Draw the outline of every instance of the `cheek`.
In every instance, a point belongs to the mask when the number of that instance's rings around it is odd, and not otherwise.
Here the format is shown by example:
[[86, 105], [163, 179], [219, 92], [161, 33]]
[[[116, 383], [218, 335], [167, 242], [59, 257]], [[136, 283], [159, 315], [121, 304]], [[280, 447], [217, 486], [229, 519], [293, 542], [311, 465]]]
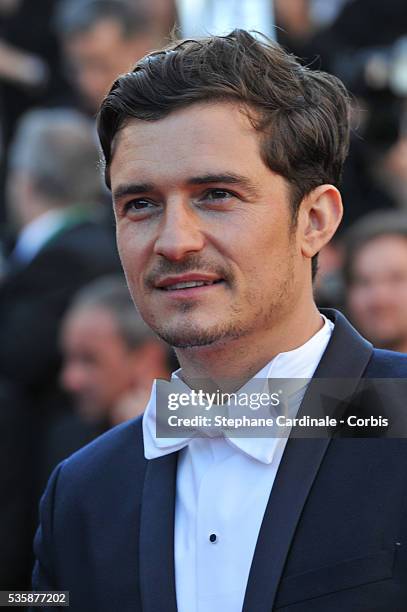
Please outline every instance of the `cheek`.
[[368, 308], [371, 301], [368, 290], [359, 288], [355, 288], [349, 291], [348, 304], [353, 313], [357, 315], [364, 312]]
[[404, 282], [398, 283], [396, 284], [395, 289], [393, 293], [393, 298], [396, 303], [400, 304], [403, 308], [407, 308], [407, 283], [405, 280]]
[[129, 235], [129, 232], [117, 232], [117, 245], [120, 258], [126, 277], [132, 286], [142, 273], [143, 269], [145, 268], [142, 250], [138, 241], [133, 237]]
[[105, 389], [114, 389], [122, 384], [123, 377], [123, 361], [113, 354], [109, 355], [106, 355], [104, 362], [100, 364], [99, 372], [98, 373], [98, 377]]
[[125, 266], [129, 254], [131, 242], [127, 236], [128, 232], [126, 232], [120, 228], [116, 220], [116, 239], [118, 251], [122, 262], [123, 266]]
[[119, 255], [122, 267], [126, 276], [126, 278], [128, 278], [130, 273], [131, 273], [131, 267], [128, 265], [131, 260], [129, 252], [125, 245], [119, 241], [117, 243]]

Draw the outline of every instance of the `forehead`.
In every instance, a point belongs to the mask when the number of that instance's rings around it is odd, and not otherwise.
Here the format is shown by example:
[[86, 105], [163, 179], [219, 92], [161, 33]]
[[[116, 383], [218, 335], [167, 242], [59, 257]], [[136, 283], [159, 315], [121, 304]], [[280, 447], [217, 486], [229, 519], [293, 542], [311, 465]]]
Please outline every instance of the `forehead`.
[[361, 246], [356, 252], [354, 261], [356, 270], [367, 270], [373, 273], [378, 273], [382, 270], [391, 267], [403, 268], [407, 269], [407, 237], [396, 235], [386, 234], [372, 239]]
[[157, 175], [166, 181], [175, 173], [183, 173], [187, 176], [216, 171], [221, 167], [223, 171], [242, 171], [249, 168], [255, 172], [268, 170], [260, 156], [259, 134], [254, 129], [247, 115], [239, 105], [223, 102], [219, 103], [196, 104], [174, 112], [162, 119], [152, 122], [130, 119], [117, 134], [113, 143], [110, 175], [112, 184], [121, 179], [134, 178], [133, 173], [141, 173], [143, 177]]
[[73, 310], [67, 317], [63, 329], [63, 337], [65, 341], [74, 340], [83, 344], [90, 344], [101, 339], [109, 338], [110, 339], [118, 334], [117, 327], [113, 315], [108, 309], [100, 307], [91, 307], [83, 306]]
[[87, 29], [83, 31], [66, 38], [65, 43], [67, 50], [73, 54], [90, 51], [97, 52], [101, 54], [106, 55], [111, 47], [122, 42], [125, 38], [122, 25], [112, 17], [108, 17], [97, 20]]

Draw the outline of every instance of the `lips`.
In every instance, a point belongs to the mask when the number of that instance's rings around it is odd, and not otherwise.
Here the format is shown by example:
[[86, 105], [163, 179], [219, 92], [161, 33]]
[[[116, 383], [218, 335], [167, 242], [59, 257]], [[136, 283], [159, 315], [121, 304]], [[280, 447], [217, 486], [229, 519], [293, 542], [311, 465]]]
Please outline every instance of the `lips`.
[[211, 275], [191, 274], [174, 277], [167, 277], [155, 283], [155, 288], [165, 291], [179, 291], [189, 289], [193, 289], [205, 286], [213, 285], [223, 281], [223, 279]]
[[185, 289], [189, 289], [199, 287], [212, 285], [221, 281], [204, 282], [202, 281], [188, 281], [186, 282], [182, 282], [174, 284], [172, 284], [162, 288], [165, 291], [169, 291]]

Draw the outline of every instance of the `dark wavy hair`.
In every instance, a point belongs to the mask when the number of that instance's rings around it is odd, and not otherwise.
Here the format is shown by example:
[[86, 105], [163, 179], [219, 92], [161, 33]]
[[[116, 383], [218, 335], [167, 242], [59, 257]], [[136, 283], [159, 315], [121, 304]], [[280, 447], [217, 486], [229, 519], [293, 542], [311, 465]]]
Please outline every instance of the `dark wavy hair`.
[[[261, 156], [268, 167], [288, 180], [291, 186], [292, 219], [295, 225], [301, 200], [320, 184], [329, 183], [339, 187], [344, 162], [349, 148], [349, 96], [342, 82], [332, 75], [304, 67], [278, 44], [264, 37], [260, 41], [245, 30], [237, 29], [228, 35], [175, 41], [163, 50], [151, 53], [138, 62], [132, 71], [119, 77], [102, 103], [97, 120], [99, 136], [105, 160], [105, 183], [110, 187], [109, 171], [114, 136], [129, 118], [155, 122], [176, 110], [203, 101], [235, 101], [246, 109], [254, 128], [259, 132]], [[316, 272], [316, 259], [313, 260], [313, 272]]]

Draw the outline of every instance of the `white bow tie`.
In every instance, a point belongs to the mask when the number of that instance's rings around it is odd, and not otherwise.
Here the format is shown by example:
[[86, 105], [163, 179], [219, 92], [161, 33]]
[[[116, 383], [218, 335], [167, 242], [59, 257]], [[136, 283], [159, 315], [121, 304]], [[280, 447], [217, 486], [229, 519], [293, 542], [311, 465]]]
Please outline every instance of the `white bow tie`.
[[197, 430], [195, 435], [184, 438], [159, 438], [155, 436], [155, 424], [152, 432], [149, 426], [149, 418], [143, 420], [143, 428], [145, 455], [146, 459], [153, 459], [179, 451], [188, 446], [197, 437], [206, 438], [209, 445], [214, 437], [220, 437], [224, 439], [226, 443], [254, 459], [266, 464], [271, 464], [278, 445], [286, 440], [283, 438], [244, 438], [228, 437], [224, 436], [223, 432], [219, 431], [217, 436], [213, 436], [205, 435]]
[[[263, 463], [268, 464], [272, 463], [276, 450], [280, 444], [285, 444], [286, 438], [280, 437], [231, 437], [220, 428], [197, 427], [192, 430], [190, 435], [186, 437], [161, 437], [157, 435], [156, 386], [155, 380], [150, 399], [144, 414], [143, 422], [144, 454], [147, 459], [153, 459], [179, 451], [187, 447], [191, 441], [197, 438], [202, 438], [207, 439], [210, 445], [212, 438], [223, 438], [226, 443], [250, 457]], [[305, 386], [299, 395], [297, 405], [295, 411], [299, 406], [300, 402], [305, 391]]]

